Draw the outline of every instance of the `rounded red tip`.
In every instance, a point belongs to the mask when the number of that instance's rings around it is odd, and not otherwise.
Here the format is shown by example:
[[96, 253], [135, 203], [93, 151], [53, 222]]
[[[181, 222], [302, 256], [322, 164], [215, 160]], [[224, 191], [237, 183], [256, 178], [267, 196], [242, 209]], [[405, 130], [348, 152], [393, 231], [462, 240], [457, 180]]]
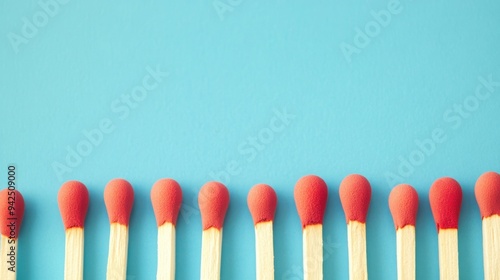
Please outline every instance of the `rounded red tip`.
[[449, 229], [451, 228], [458, 229], [458, 224], [460, 211], [462, 200], [462, 190], [458, 182], [452, 178], [448, 177], [444, 177], [436, 180], [432, 185], [429, 192], [430, 205], [438, 231], [441, 229]]
[[159, 179], [153, 186], [151, 190], [151, 200], [158, 227], [168, 222], [174, 225], [176, 225], [178, 214], [180, 210], [182, 201], [182, 190], [179, 184], [175, 180], [171, 179]]
[[482, 218], [489, 217], [493, 215], [500, 215], [500, 174], [493, 172], [486, 172], [479, 177], [476, 183], [474, 192], [475, 192], [476, 199], [479, 206]]
[[89, 193], [85, 185], [78, 181], [68, 181], [62, 185], [59, 191], [58, 196], [58, 203], [63, 222], [66, 229], [77, 227], [84, 227], [85, 220], [88, 208], [89, 202]]
[[13, 191], [6, 189], [0, 191], [0, 220], [1, 224], [0, 226], [1, 234], [6, 237], [13, 239], [17, 239], [18, 237], [24, 214], [25, 205], [23, 197], [19, 191], [13, 189]]
[[198, 199], [201, 215], [203, 230], [205, 230], [213, 227], [219, 229], [223, 227], [224, 220], [229, 204], [229, 194], [228, 190], [222, 183], [216, 182], [209, 182], [202, 186], [199, 192]]
[[418, 195], [415, 189], [411, 186], [407, 184], [400, 184], [393, 188], [389, 196], [389, 206], [391, 214], [392, 214], [396, 230], [404, 227], [408, 225], [416, 226], [416, 222], [418, 207]]
[[104, 192], [104, 197], [105, 203], [111, 225], [113, 223], [117, 223], [128, 226], [133, 204], [134, 198], [134, 192], [132, 187], [130, 183], [123, 179], [112, 179], [106, 186]]
[[340, 198], [343, 209], [345, 213], [347, 224], [350, 221], [357, 221], [362, 223], [366, 223], [366, 219], [368, 211], [371, 198], [371, 188], [370, 184], [367, 179], [363, 176], [358, 174], [351, 174], [344, 178], [340, 185], [339, 190]]
[[294, 193], [294, 197], [296, 206], [303, 228], [309, 225], [322, 224], [327, 202], [328, 192], [327, 186], [324, 180], [317, 176], [313, 175], [308, 175], [299, 179], [295, 186]]
[[265, 184], [258, 184], [251, 188], [248, 194], [247, 201], [248, 206], [255, 224], [262, 222], [273, 221], [277, 204], [277, 197], [276, 193], [273, 188]]

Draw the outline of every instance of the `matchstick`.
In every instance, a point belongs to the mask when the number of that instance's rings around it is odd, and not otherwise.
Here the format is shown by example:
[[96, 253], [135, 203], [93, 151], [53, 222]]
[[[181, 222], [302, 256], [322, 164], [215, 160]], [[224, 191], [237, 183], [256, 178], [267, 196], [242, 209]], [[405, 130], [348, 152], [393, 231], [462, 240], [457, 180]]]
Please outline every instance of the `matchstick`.
[[366, 219], [369, 207], [371, 196], [371, 186], [367, 179], [361, 175], [353, 174], [347, 176], [341, 183], [339, 189], [340, 199], [345, 215], [347, 224], [348, 242], [349, 270], [349, 280], [368, 280], [366, 244]]
[[229, 205], [229, 193], [226, 187], [222, 184], [218, 182], [207, 182], [200, 190], [198, 197], [198, 201], [201, 214], [202, 226], [203, 229], [202, 236], [201, 269], [200, 276], [200, 280], [219, 280], [220, 278], [222, 239], [222, 234], [225, 215]]
[[85, 185], [77, 181], [69, 181], [64, 183], [58, 193], [58, 203], [66, 233], [65, 256], [65, 262], [64, 279], [69, 280], [83, 280], [84, 254], [84, 225], [89, 203], [89, 194]]
[[433, 216], [437, 227], [438, 235], [439, 257], [440, 280], [459, 280], [458, 238], [458, 224], [460, 211], [462, 200], [462, 189], [457, 181], [449, 177], [445, 177], [437, 180], [433, 183], [430, 189], [429, 196], [430, 204]]
[[123, 179], [112, 179], [106, 186], [104, 193], [104, 199], [110, 222], [110, 233], [109, 250], [107, 270], [107, 280], [126, 280], [128, 245], [129, 225], [129, 221], [134, 199], [134, 192], [130, 183]]
[[5, 280], [15, 280], [18, 267], [18, 256], [17, 249], [19, 244], [18, 239], [19, 233], [23, 218], [25, 205], [23, 197], [19, 191], [5, 189], [0, 192], [0, 219], [1, 223], [0, 228], [1, 232], [0, 237], [0, 279]]
[[176, 224], [182, 201], [182, 190], [179, 184], [174, 179], [159, 179], [153, 186], [151, 192], [151, 200], [158, 227], [158, 249], [157, 272], [157, 280], [175, 280], [175, 259], [176, 237]]
[[484, 279], [487, 280], [495, 280], [500, 279], [500, 174], [493, 172], [487, 172], [480, 176], [475, 185], [475, 195], [480, 211], [482, 219], [483, 249]]
[[418, 195], [416, 191], [412, 186], [405, 184], [400, 184], [391, 191], [389, 198], [389, 207], [393, 218], [396, 231], [397, 247], [397, 270], [398, 280], [415, 280], [416, 275], [415, 262], [415, 230], [418, 207]]
[[320, 177], [313, 175], [306, 175], [297, 181], [294, 191], [294, 197], [298, 214], [302, 223], [303, 233], [303, 254], [304, 280], [323, 280], [323, 245], [322, 226], [328, 195], [328, 191], [326, 183]]
[[274, 280], [274, 261], [273, 238], [273, 223], [277, 202], [277, 195], [273, 188], [264, 184], [257, 184], [248, 192], [247, 202], [255, 227], [256, 253], [256, 280]]

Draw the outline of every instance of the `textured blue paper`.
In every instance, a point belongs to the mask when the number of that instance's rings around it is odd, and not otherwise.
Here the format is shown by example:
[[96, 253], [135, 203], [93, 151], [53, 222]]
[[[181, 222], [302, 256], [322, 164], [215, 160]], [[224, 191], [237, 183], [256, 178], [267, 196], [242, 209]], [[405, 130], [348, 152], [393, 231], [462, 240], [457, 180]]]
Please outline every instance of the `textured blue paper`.
[[[177, 279], [199, 279], [201, 240], [201, 223], [197, 205], [197, 191], [207, 181], [219, 178], [226, 183], [232, 196], [224, 230], [221, 279], [255, 279], [254, 231], [246, 203], [247, 192], [255, 183], [266, 182], [276, 189], [279, 200], [275, 224], [275, 260], [276, 280], [302, 279], [302, 232], [293, 199], [293, 186], [301, 176], [312, 173], [323, 177], [330, 189], [324, 227], [324, 279], [348, 279], [346, 225], [338, 194], [339, 182], [350, 173], [362, 173], [372, 182], [373, 194], [367, 225], [368, 268], [370, 279], [396, 279], [395, 233], [386, 200], [394, 182], [387, 175], [412, 184], [421, 195], [417, 229], [417, 278], [438, 279], [437, 236], [426, 193], [434, 179], [451, 175], [463, 185], [464, 197], [459, 229], [460, 279], [482, 279], [481, 221], [473, 193], [474, 181], [486, 170], [500, 171], [500, 22], [498, 1], [325, 1], [313, 2], [221, 0], [217, 1], [131, 1], [127, 2], [71, 1], [40, 1], [4, 1], [0, 2], [0, 182], [7, 182], [7, 166], [16, 165], [18, 188], [26, 199], [26, 214], [20, 237], [17, 279], [64, 279], [64, 231], [56, 201], [59, 186], [68, 179], [80, 180], [88, 186], [91, 198], [85, 232], [85, 279], [105, 279], [109, 226], [103, 199], [103, 188], [111, 178], [124, 177], [133, 184], [136, 196], [130, 226], [128, 279], [156, 279], [156, 226], [149, 197], [151, 185], [161, 177], [173, 177], [183, 186], [184, 202], [177, 229]], [[85, 135], [98, 128], [105, 132], [90, 145]], [[80, 162], [70, 154], [79, 149], [84, 155]]]

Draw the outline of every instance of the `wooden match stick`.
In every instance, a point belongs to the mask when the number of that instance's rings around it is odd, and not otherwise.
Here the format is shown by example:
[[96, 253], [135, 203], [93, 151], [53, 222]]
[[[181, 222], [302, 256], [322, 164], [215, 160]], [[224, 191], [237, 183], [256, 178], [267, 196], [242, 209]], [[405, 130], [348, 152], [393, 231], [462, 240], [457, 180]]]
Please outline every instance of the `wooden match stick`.
[[129, 226], [129, 221], [134, 199], [134, 192], [130, 183], [123, 179], [112, 179], [106, 186], [104, 193], [104, 199], [110, 222], [110, 233], [109, 250], [107, 270], [107, 280], [126, 280], [128, 246]]
[[17, 248], [19, 244], [18, 239], [19, 233], [23, 218], [25, 205], [23, 197], [19, 191], [5, 189], [0, 192], [0, 221], [1, 223], [0, 228], [1, 232], [0, 237], [0, 279], [5, 280], [15, 280], [18, 267], [18, 257]]
[[314, 175], [306, 175], [297, 181], [294, 191], [294, 197], [298, 214], [302, 223], [303, 233], [303, 254], [304, 280], [323, 280], [323, 246], [322, 225], [327, 202], [328, 192], [327, 186], [323, 179]]
[[65, 256], [65, 262], [64, 279], [69, 280], [83, 280], [84, 254], [84, 225], [89, 203], [89, 194], [85, 185], [77, 181], [69, 181], [64, 183], [58, 193], [58, 203], [66, 233]]
[[433, 183], [430, 189], [429, 196], [430, 204], [433, 216], [437, 227], [438, 235], [439, 257], [440, 280], [459, 280], [458, 238], [458, 224], [460, 211], [462, 200], [462, 189], [457, 181], [449, 177], [445, 177], [437, 180]]
[[349, 279], [354, 280], [368, 280], [366, 244], [366, 217], [368, 212], [371, 196], [371, 186], [367, 179], [361, 175], [355, 174], [347, 176], [341, 183], [339, 189], [340, 198], [343, 209], [345, 213], [347, 225], [348, 239], [349, 271]]
[[256, 280], [274, 280], [274, 261], [273, 238], [273, 223], [277, 202], [277, 195], [273, 188], [264, 184], [257, 184], [248, 192], [247, 203], [252, 216], [255, 228], [256, 250]]
[[220, 280], [222, 237], [223, 226], [225, 215], [229, 205], [229, 193], [226, 187], [222, 184], [218, 182], [207, 182], [200, 190], [198, 197], [198, 201], [200, 209], [203, 229], [202, 238], [201, 267], [200, 280]]
[[415, 264], [415, 230], [418, 207], [418, 195], [416, 191], [412, 186], [405, 184], [400, 184], [392, 190], [389, 196], [389, 205], [390, 211], [393, 217], [394, 223], [396, 229], [397, 243], [397, 274], [399, 280], [415, 280], [416, 275]]
[[475, 185], [475, 194], [477, 202], [479, 206], [482, 219], [483, 247], [484, 279], [487, 280], [493, 280], [500, 279], [500, 174], [493, 172], [487, 172], [480, 176]]
[[158, 227], [158, 249], [157, 272], [157, 280], [175, 280], [175, 259], [176, 237], [176, 224], [182, 201], [182, 190], [179, 184], [174, 179], [159, 179], [153, 186], [151, 192], [151, 200]]

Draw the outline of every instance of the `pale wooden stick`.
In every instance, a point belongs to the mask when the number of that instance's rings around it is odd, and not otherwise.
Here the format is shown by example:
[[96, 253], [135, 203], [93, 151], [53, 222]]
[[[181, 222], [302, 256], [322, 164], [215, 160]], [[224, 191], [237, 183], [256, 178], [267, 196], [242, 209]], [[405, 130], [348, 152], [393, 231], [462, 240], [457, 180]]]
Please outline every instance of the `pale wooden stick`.
[[440, 278], [442, 280], [459, 280], [459, 271], [458, 248], [458, 230], [453, 228], [448, 229], [440, 229], [438, 234], [439, 256]]
[[322, 228], [322, 224], [307, 225], [303, 230], [303, 255], [304, 277], [305, 280], [323, 280], [323, 245]]
[[367, 280], [368, 278], [367, 266], [366, 245], [366, 224], [356, 221], [350, 220], [347, 226], [348, 234], [348, 244], [349, 266], [349, 280]]
[[202, 242], [201, 265], [201, 269], [200, 280], [219, 280], [220, 278], [221, 257], [222, 235], [222, 227], [220, 230], [213, 227], [202, 231]]
[[404, 227], [397, 229], [396, 233], [397, 237], [397, 271], [399, 280], [415, 280], [416, 275], [415, 264], [415, 227], [412, 225], [408, 225]]
[[[9, 244], [9, 237], [0, 234], [1, 238], [0, 243], [0, 279], [5, 280], [16, 280], [17, 267], [18, 263], [18, 256], [17, 251], [18, 243], [18, 239], [15, 239], [15, 244]], [[15, 259], [16, 264], [14, 268], [8, 263], [9, 259], [8, 253], [9, 255], [14, 251]], [[11, 250], [11, 246], [13, 247], [14, 250]]]
[[107, 280], [126, 280], [127, 263], [128, 245], [128, 226], [117, 223], [112, 223], [110, 226], [110, 237], [109, 250], [107, 270]]
[[492, 216], [483, 218], [482, 223], [483, 241], [484, 275], [484, 280], [493, 280], [500, 279], [500, 215], [492, 215]]
[[256, 247], [256, 280], [274, 280], [274, 261], [273, 238], [273, 221], [268, 222], [260, 222], [255, 225]]
[[167, 222], [162, 225], [158, 227], [158, 257], [157, 276], [157, 280], [175, 280], [175, 257], [176, 239], [176, 235], [175, 226], [171, 223]]
[[84, 242], [84, 229], [79, 227], [66, 229], [65, 259], [65, 264], [64, 279], [69, 280], [82, 280], [83, 278]]

